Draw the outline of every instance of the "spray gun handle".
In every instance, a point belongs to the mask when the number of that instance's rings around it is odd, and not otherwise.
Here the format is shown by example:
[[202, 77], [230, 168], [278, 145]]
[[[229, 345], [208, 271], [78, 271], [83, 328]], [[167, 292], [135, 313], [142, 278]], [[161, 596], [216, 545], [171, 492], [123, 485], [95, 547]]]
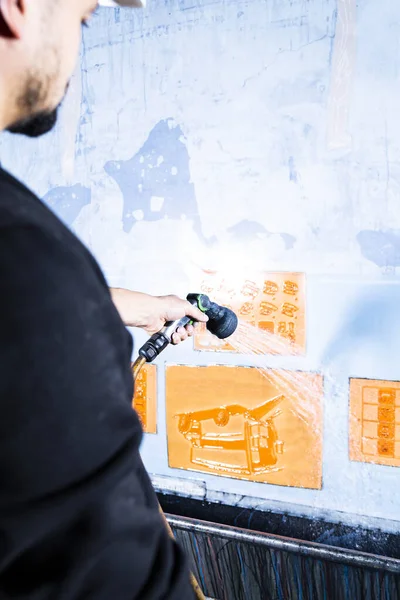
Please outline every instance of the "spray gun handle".
[[[158, 332], [152, 335], [150, 339], [140, 348], [139, 353], [141, 357], [145, 358], [146, 362], [153, 362], [172, 341], [173, 334], [181, 327], [185, 327], [188, 325], [192, 325], [195, 321], [190, 317], [186, 316], [178, 320], [169, 322]], [[202, 304], [201, 299], [206, 297], [199, 294], [189, 294], [186, 299], [192, 304], [204, 312], [206, 311]]]
[[[221, 339], [225, 339], [233, 334], [237, 328], [238, 322], [237, 316], [231, 309], [219, 305], [213, 302], [205, 294], [189, 294], [186, 299], [195, 306], [209, 318], [207, 325], [207, 329], [214, 335]], [[186, 316], [181, 319], [176, 321], [167, 323], [161, 331], [153, 335], [142, 347], [139, 351], [139, 355], [148, 362], [151, 362], [171, 343], [173, 334], [181, 327], [184, 327], [195, 322], [191, 317]]]
[[[196, 321], [190, 317], [186, 316], [176, 321], [166, 323], [165, 327], [159, 332], [170, 341], [168, 342], [171, 343], [173, 334], [181, 327], [185, 327], [188, 325], [193, 325]], [[200, 310], [205, 313], [207, 309], [203, 304], [202, 299], [208, 299], [207, 297], [200, 294], [189, 294], [187, 297], [187, 301]]]
[[193, 324], [194, 322], [192, 318], [186, 316], [182, 318], [173, 322], [168, 322], [160, 332], [164, 337], [168, 339], [169, 343], [171, 343], [173, 334], [181, 327], [185, 327], [190, 324]]

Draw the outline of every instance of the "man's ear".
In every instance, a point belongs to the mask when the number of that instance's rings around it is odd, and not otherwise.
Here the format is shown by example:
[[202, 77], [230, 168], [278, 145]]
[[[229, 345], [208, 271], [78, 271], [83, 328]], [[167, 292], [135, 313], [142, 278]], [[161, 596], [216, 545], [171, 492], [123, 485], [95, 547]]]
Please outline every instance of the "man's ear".
[[20, 39], [25, 28], [26, 4], [26, 0], [0, 0], [0, 36], [9, 38]]

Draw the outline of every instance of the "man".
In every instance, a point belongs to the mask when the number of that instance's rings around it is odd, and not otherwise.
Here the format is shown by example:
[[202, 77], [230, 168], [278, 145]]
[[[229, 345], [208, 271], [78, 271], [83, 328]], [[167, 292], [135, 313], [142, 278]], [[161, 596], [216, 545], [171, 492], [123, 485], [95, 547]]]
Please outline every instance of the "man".
[[[138, 453], [142, 435], [137, 417], [131, 407], [133, 384], [130, 369], [132, 342], [111, 298], [127, 324], [142, 327], [151, 333], [161, 328], [166, 321], [189, 315], [201, 321], [204, 316], [187, 302], [174, 297], [157, 298], [121, 290], [110, 292], [95, 260], [82, 245], [38, 199], [10, 175], [0, 169], [0, 598], [22, 600], [98, 600], [167, 599], [188, 600], [192, 597], [188, 569], [180, 548], [169, 538], [157, 509], [157, 500]], [[96, 7], [94, 0], [0, 0], [0, 129], [36, 137], [50, 130], [56, 121], [57, 108], [65, 92], [77, 58], [81, 24], [87, 21]], [[193, 331], [180, 331], [173, 341], [177, 343]]]

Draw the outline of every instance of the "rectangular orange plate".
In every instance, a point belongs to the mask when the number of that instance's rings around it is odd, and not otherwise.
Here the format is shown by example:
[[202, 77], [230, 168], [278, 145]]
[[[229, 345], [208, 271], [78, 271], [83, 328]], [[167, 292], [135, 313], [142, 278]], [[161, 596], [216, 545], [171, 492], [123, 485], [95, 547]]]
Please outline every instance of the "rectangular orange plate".
[[180, 366], [168, 366], [166, 370], [166, 401], [169, 467], [199, 471], [221, 476], [294, 487], [320, 489], [322, 484], [322, 409], [323, 387], [322, 377], [316, 374], [244, 367], [214, 366], [202, 367]]
[[350, 379], [350, 417], [349, 438], [350, 459], [355, 461], [372, 463], [390, 466], [400, 466], [400, 382], [363, 379]]
[[[204, 326], [199, 328], [195, 335], [194, 348], [200, 351], [227, 351], [231, 352], [284, 355], [304, 355], [306, 346], [305, 318], [306, 292], [305, 274], [300, 273], [273, 272], [250, 275], [248, 279], [232, 282], [223, 279], [217, 274], [206, 275], [199, 288], [213, 300], [234, 310], [242, 322], [250, 325], [240, 329], [230, 342], [220, 341], [206, 331]], [[258, 334], [253, 329], [261, 330]]]
[[135, 384], [135, 391], [132, 405], [138, 414], [145, 433], [157, 433], [157, 369], [156, 365], [149, 364], [145, 364], [140, 372]]

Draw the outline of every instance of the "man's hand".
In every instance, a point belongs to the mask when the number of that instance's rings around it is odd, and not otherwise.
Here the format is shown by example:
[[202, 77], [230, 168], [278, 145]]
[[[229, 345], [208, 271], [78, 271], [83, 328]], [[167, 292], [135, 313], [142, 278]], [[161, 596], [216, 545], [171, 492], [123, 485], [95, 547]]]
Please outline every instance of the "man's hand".
[[[150, 336], [162, 329], [167, 322], [177, 320], [187, 316], [192, 317], [195, 321], [202, 322], [208, 322], [208, 317], [197, 308], [187, 301], [175, 296], [153, 296], [149, 295], [122, 289], [111, 289], [113, 301], [125, 325], [129, 327], [138, 327], [144, 329]], [[177, 344], [185, 340], [194, 334], [194, 327], [189, 325], [185, 328], [179, 328], [172, 338], [172, 343]]]

